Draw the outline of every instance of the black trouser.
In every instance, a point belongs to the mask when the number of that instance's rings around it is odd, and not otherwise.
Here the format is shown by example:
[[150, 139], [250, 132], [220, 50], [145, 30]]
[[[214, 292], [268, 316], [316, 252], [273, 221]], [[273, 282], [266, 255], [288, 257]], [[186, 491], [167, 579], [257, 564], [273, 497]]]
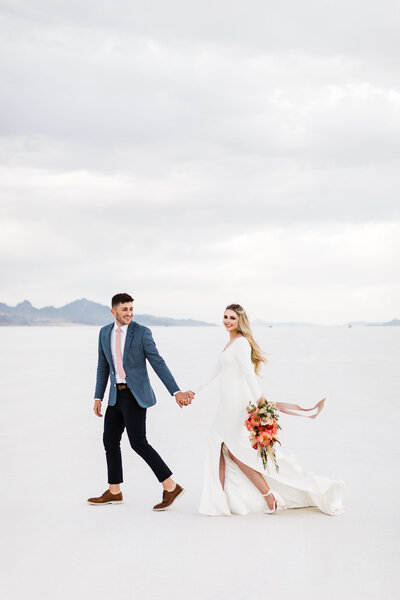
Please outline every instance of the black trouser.
[[103, 441], [106, 453], [109, 484], [118, 484], [123, 481], [122, 464], [120, 442], [124, 429], [126, 428], [131, 447], [141, 456], [153, 471], [159, 481], [163, 481], [172, 475], [171, 471], [158, 454], [146, 440], [146, 409], [140, 406], [129, 389], [117, 390], [117, 398], [116, 405], [107, 407], [105, 415]]

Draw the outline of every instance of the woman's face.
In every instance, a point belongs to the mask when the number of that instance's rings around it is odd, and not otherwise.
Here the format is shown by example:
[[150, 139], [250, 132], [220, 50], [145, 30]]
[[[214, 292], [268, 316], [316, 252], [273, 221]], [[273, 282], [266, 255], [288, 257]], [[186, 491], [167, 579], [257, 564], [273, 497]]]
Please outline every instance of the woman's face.
[[236, 332], [238, 327], [238, 316], [235, 311], [228, 309], [224, 312], [223, 323], [225, 327], [228, 332]]

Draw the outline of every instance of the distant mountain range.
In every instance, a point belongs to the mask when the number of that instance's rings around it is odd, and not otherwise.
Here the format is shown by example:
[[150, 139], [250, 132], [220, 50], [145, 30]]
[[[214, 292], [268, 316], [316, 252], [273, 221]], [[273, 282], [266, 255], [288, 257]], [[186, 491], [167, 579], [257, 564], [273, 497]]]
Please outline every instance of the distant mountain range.
[[302, 326], [315, 326], [315, 324], [303, 322], [269, 322], [258, 319], [252, 321], [251, 325], [255, 326], [274, 327], [272, 326], [284, 327], [289, 326], [293, 327]]
[[[286, 327], [284, 326], [299, 327], [304, 326], [315, 327], [316, 325], [311, 323], [299, 322], [275, 322], [273, 323], [260, 320], [256, 320], [251, 323], [256, 326], [274, 327], [272, 326]], [[374, 322], [356, 321], [352, 321], [344, 325], [348, 327], [373, 326], [400, 326], [400, 319], [394, 319], [388, 322]]]
[[[316, 325], [311, 323], [301, 322], [267, 322], [259, 319], [252, 322], [253, 325], [258, 326], [271, 327], [276, 326], [283, 327], [288, 326], [295, 327], [308, 326], [315, 327]], [[351, 327], [368, 326], [400, 326], [400, 319], [394, 319], [388, 322], [376, 322], [354, 321], [349, 322], [343, 326]]]
[[[35, 308], [27, 299], [13, 307], [0, 302], [0, 326], [15, 325], [60, 325], [69, 324], [102, 325], [112, 322], [113, 318], [109, 307], [86, 299], [80, 299], [59, 308], [49, 306], [39, 309]], [[175, 319], [167, 317], [158, 317], [146, 314], [134, 315], [134, 321], [147, 326], [190, 326], [194, 327], [215, 326], [215, 324], [191, 319]], [[258, 319], [251, 323], [255, 326], [271, 327], [296, 326], [315, 326], [315, 324], [298, 322], [269, 322]], [[349, 327], [366, 326], [400, 326], [400, 319], [394, 319], [389, 322], [375, 322], [353, 321], [345, 324]]]
[[374, 322], [356, 321], [352, 321], [348, 323], [348, 326], [351, 327], [356, 326], [354, 327], [361, 326], [400, 326], [400, 320], [398, 319], [394, 319], [388, 322]]
[[[0, 303], [0, 326], [13, 325], [56, 325], [69, 324], [104, 325], [113, 321], [109, 307], [85, 299], [81, 299], [70, 303], [60, 308], [50, 306], [39, 309], [35, 308], [27, 299], [13, 307], [9, 306], [4, 303]], [[134, 320], [139, 323], [148, 326], [215, 326], [215, 324], [189, 319], [176, 319], [165, 317], [158, 317], [151, 315], [134, 315]]]

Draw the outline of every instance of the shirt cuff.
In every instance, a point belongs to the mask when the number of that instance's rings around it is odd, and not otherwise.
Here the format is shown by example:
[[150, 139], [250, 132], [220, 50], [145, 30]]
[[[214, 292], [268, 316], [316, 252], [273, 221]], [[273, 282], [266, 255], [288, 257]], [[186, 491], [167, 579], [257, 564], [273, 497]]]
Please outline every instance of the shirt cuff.
[[180, 390], [175, 391], [172, 395], [175, 396], [176, 396], [177, 393], [180, 393]]

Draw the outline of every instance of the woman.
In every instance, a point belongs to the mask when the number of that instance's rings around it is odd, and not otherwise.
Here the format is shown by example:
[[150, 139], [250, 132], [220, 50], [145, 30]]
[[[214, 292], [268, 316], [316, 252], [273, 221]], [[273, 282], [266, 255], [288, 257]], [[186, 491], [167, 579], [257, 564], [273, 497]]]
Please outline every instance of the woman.
[[[278, 473], [271, 461], [265, 471], [261, 459], [252, 447], [244, 423], [247, 417], [246, 407], [251, 402], [256, 402], [262, 395], [257, 378], [261, 365], [266, 361], [253, 337], [246, 313], [239, 304], [231, 304], [225, 309], [223, 323], [230, 337], [214, 369], [206, 381], [195, 390], [196, 395], [219, 374], [220, 378], [220, 399], [214, 423], [210, 435], [207, 451], [202, 498], [199, 509], [202, 514], [215, 515], [247, 514], [251, 512], [275, 513], [278, 508], [295, 508], [315, 506], [327, 514], [335, 515], [343, 513], [342, 502], [344, 482], [334, 481], [303, 471], [295, 461], [277, 451]], [[291, 414], [306, 410], [296, 405], [276, 403], [278, 410]], [[324, 400], [313, 408], [317, 411], [311, 418], [315, 418], [323, 406]]]

